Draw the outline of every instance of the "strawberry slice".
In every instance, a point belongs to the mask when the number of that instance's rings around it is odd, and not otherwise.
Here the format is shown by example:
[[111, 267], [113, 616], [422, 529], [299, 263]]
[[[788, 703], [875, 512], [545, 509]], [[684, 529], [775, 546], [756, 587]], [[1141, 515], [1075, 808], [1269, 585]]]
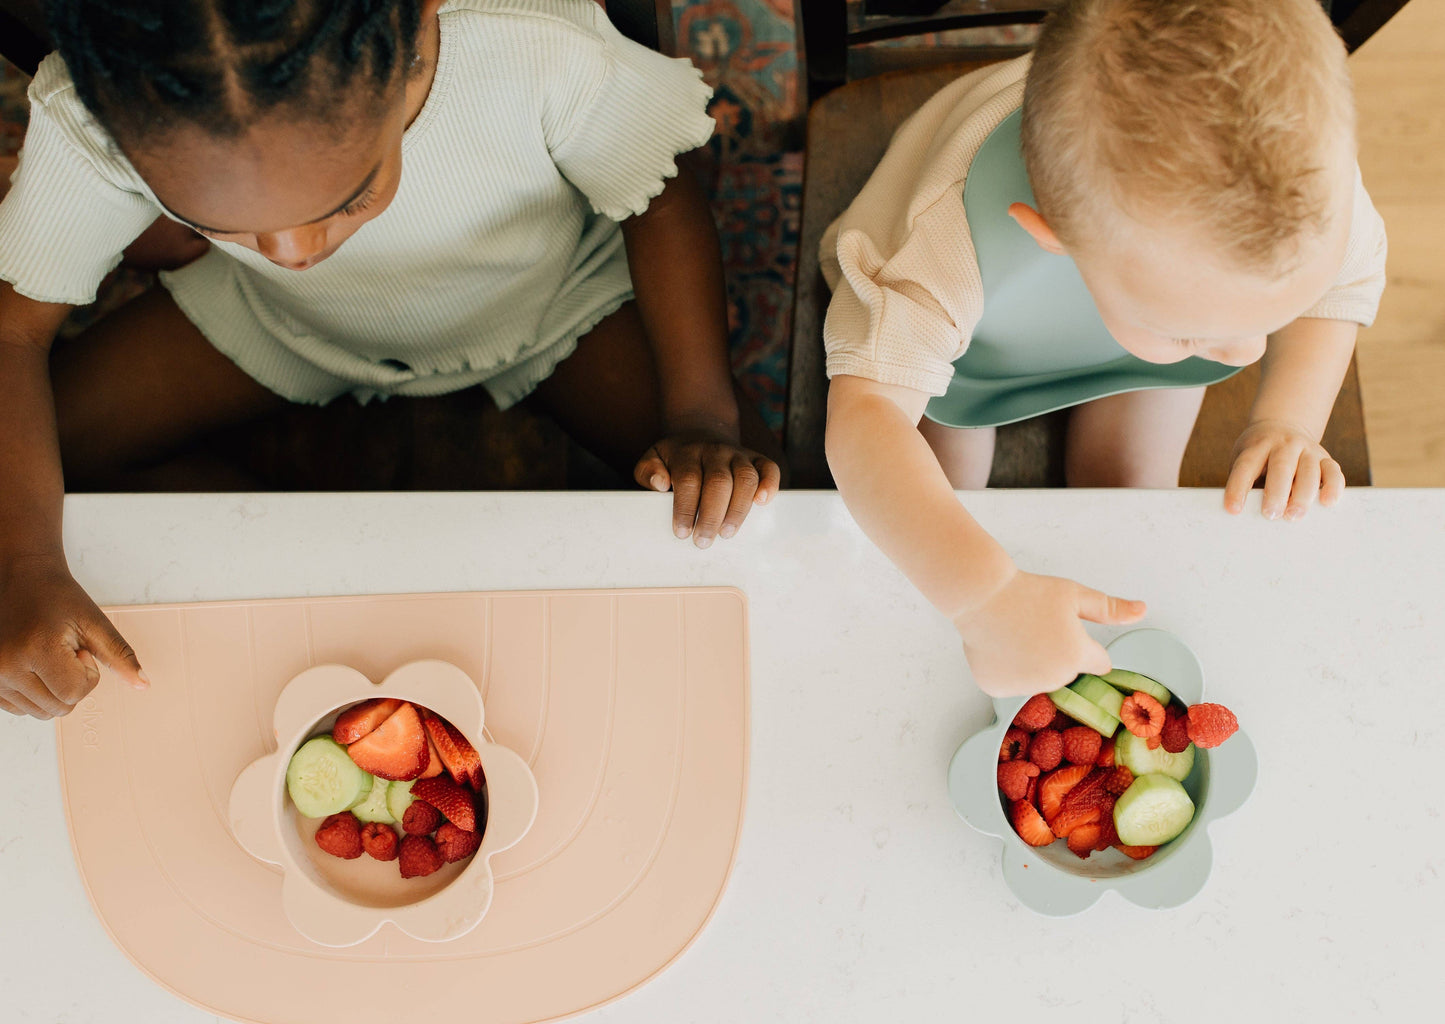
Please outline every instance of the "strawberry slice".
[[1027, 800], [1018, 800], [1011, 805], [1011, 820], [1017, 833], [1024, 842], [1031, 846], [1046, 846], [1054, 841], [1055, 836], [1038, 812]]
[[1158, 848], [1157, 846], [1129, 846], [1121, 844], [1115, 844], [1115, 848], [1132, 859], [1137, 860], [1142, 860], [1147, 858], [1153, 854]]
[[[1102, 814], [1100, 807], [1089, 805], [1061, 809], [1057, 815], [1048, 823], [1054, 835], [1059, 838], [1069, 838], [1073, 832], [1083, 826], [1093, 825], [1100, 821]], [[1096, 835], [1088, 844], [1090, 848], [1097, 839]]]
[[411, 794], [415, 800], [419, 800], [436, 808], [441, 814], [458, 827], [469, 832], [475, 832], [477, 823], [474, 798], [471, 792], [443, 775], [428, 779], [419, 779], [412, 787]]
[[377, 728], [399, 708], [403, 701], [395, 699], [383, 699], [379, 698], [364, 701], [339, 715], [333, 728], [332, 737], [335, 742], [344, 746], [356, 742]]
[[466, 784], [479, 791], [483, 784], [483, 773], [478, 753], [460, 732], [446, 720], [428, 711], [423, 711], [427, 733], [452, 779], [459, 785]]
[[1068, 835], [1067, 844], [1069, 850], [1082, 859], [1087, 859], [1098, 843], [1104, 832], [1103, 824], [1098, 823], [1079, 825]]
[[1086, 765], [1076, 765], [1061, 768], [1041, 778], [1038, 791], [1040, 811], [1046, 821], [1051, 819], [1057, 814], [1066, 794], [1087, 776], [1091, 769]]
[[397, 781], [417, 779], [429, 765], [429, 752], [420, 717], [415, 707], [408, 703], [403, 703], [379, 726], [347, 747], [348, 754], [359, 767], [380, 778]]
[[429, 764], [420, 777], [424, 779], [438, 776], [446, 770], [433, 743], [428, 733], [427, 742], [429, 754]]

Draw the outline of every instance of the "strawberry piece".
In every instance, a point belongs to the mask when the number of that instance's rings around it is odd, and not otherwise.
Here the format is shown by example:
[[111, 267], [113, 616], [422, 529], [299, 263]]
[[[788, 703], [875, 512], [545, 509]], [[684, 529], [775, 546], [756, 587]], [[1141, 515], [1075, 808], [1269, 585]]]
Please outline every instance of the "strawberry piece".
[[1186, 713], [1171, 703], [1166, 709], [1166, 720], [1160, 736], [1163, 748], [1170, 753], [1182, 753], [1190, 743]]
[[1046, 846], [1054, 841], [1055, 835], [1034, 807], [1026, 801], [1020, 800], [1011, 805], [1010, 817], [1016, 832], [1025, 843], [1031, 846]]
[[411, 794], [415, 801], [422, 801], [434, 807], [451, 822], [466, 831], [476, 832], [476, 814], [473, 794], [446, 776], [438, 776], [430, 779], [419, 779], [412, 787]]
[[402, 878], [422, 877], [432, 874], [442, 866], [444, 862], [441, 852], [428, 836], [408, 835], [401, 840], [399, 852], [399, 868]]
[[1111, 768], [1105, 778], [1104, 787], [1107, 792], [1116, 796], [1121, 795], [1131, 786], [1134, 780], [1134, 776], [1130, 769], [1122, 765], [1118, 765]]
[[1068, 836], [1067, 845], [1069, 850], [1082, 859], [1087, 859], [1095, 848], [1104, 832], [1103, 824], [1098, 823], [1078, 825]]
[[1152, 855], [1159, 848], [1156, 846], [1129, 846], [1116, 843], [1115, 848], [1132, 859], [1137, 860], [1142, 860]]
[[359, 740], [348, 746], [347, 750], [353, 761], [361, 768], [380, 778], [397, 781], [417, 779], [429, 765], [429, 754], [424, 731], [416, 708], [408, 703], [402, 703], [382, 724]]
[[1062, 732], [1063, 758], [1073, 764], [1093, 766], [1100, 754], [1102, 747], [1102, 737], [1096, 730], [1086, 726], [1076, 726]]
[[1123, 725], [1133, 734], [1145, 739], [1160, 736], [1165, 720], [1165, 710], [1157, 699], [1142, 691], [1138, 691], [1125, 698], [1121, 708], [1120, 719]]
[[1029, 734], [1017, 727], [1007, 729], [1000, 749], [999, 758], [1000, 762], [1026, 759], [1030, 741]]
[[404, 832], [410, 835], [431, 835], [444, 820], [440, 811], [430, 804], [419, 800], [413, 800], [404, 813], [402, 824]]
[[1039, 779], [1035, 777], [1029, 779], [1028, 787], [1026, 791], [1024, 800], [1036, 808], [1038, 807], [1038, 793]]
[[1077, 806], [1070, 809], [1061, 809], [1054, 819], [1048, 823], [1056, 838], [1068, 838], [1079, 826], [1096, 824], [1102, 817], [1101, 808], [1090, 806]]
[[1093, 848], [1094, 852], [1102, 852], [1115, 845], [1119, 842], [1113, 819], [1111, 807], [1109, 812], [1103, 816], [1099, 824], [1101, 833]]
[[1063, 799], [1055, 816], [1046, 819], [1058, 837], [1067, 837], [1078, 825], [1097, 822], [1106, 808], [1111, 812], [1114, 798], [1105, 787], [1105, 783], [1116, 769], [1091, 769], [1089, 775], [1070, 789]]
[[481, 836], [474, 832], [466, 831], [447, 821], [437, 831], [435, 839], [436, 845], [445, 863], [453, 863], [471, 856], [480, 846]]
[[426, 710], [424, 717], [426, 730], [442, 762], [457, 785], [467, 784], [479, 792], [483, 784], [483, 775], [480, 758], [476, 750], [457, 729], [444, 719]]
[[446, 770], [428, 731], [427, 742], [430, 760], [428, 766], [422, 773], [421, 778], [431, 778], [439, 775]]
[[1039, 775], [1039, 767], [1031, 762], [1015, 760], [999, 763], [997, 771], [997, 781], [999, 789], [1010, 802], [1026, 798], [1030, 780]]
[[1196, 746], [1207, 749], [1218, 746], [1230, 737], [1238, 728], [1238, 723], [1234, 714], [1222, 705], [1217, 704], [1202, 703], [1189, 707], [1186, 717], [1188, 737]]
[[360, 831], [360, 839], [365, 852], [374, 859], [385, 862], [396, 859], [398, 855], [399, 839], [392, 826], [378, 822], [364, 824]]
[[1054, 718], [1056, 707], [1046, 694], [1036, 694], [1024, 704], [1013, 720], [1012, 724], [1028, 732], [1033, 733], [1050, 725]]
[[1112, 767], [1115, 763], [1115, 742], [1113, 737], [1109, 737], [1102, 742], [1100, 752], [1095, 761], [1096, 766], [1101, 767]]
[[1057, 814], [1066, 794], [1086, 777], [1090, 771], [1089, 766], [1080, 765], [1061, 768], [1046, 776], [1041, 777], [1039, 788], [1039, 808], [1045, 820], [1050, 820]]
[[1147, 738], [1146, 743], [1147, 749], [1152, 750], [1158, 749], [1162, 744], [1162, 737], [1158, 735]]
[[402, 701], [395, 699], [383, 699], [379, 698], [364, 701], [345, 711], [338, 716], [332, 731], [332, 737], [335, 742], [342, 745], [348, 745], [359, 740], [376, 729], [400, 708]]
[[1050, 728], [1044, 728], [1034, 734], [1028, 748], [1028, 759], [1042, 771], [1052, 771], [1062, 762], [1064, 749], [1062, 734]]
[[348, 811], [343, 811], [326, 818], [315, 834], [315, 841], [318, 847], [332, 856], [348, 860], [360, 857], [364, 849], [361, 836], [360, 821]]

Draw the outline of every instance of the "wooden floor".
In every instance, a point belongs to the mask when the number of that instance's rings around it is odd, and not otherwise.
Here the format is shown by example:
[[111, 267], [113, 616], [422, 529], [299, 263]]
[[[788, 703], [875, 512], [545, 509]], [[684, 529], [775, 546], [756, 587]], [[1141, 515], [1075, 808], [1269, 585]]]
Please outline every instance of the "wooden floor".
[[1361, 167], [1366, 185], [1387, 226], [1389, 241], [1388, 282], [1376, 324], [1361, 334], [1358, 357], [1365, 422], [1376, 486], [1445, 486], [1445, 240], [1445, 101], [1445, 4], [1435, 0], [1413, 0], [1350, 59], [1357, 89]]

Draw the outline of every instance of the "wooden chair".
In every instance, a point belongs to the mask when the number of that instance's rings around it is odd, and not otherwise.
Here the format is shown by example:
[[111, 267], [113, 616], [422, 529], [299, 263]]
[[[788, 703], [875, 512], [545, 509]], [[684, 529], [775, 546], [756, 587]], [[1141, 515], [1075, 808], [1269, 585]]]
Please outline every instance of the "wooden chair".
[[[806, 160], [785, 437], [795, 487], [832, 487], [823, 447], [827, 387], [821, 338], [829, 291], [818, 268], [818, 243], [825, 229], [860, 191], [899, 124], [946, 83], [971, 70], [1023, 52], [1021, 47], [855, 50], [856, 44], [947, 29], [1040, 21], [1054, 2], [952, 0], [940, 9], [939, 0], [867, 0], [851, 15], [842, 0], [800, 0], [800, 20], [812, 107], [808, 115], [806, 153], [828, 153], [828, 160]], [[1224, 486], [1233, 444], [1246, 422], [1258, 381], [1257, 365], [1208, 390], [1179, 477], [1183, 486]], [[1000, 428], [990, 486], [1011, 487], [1062, 486], [1066, 412]], [[1352, 360], [1323, 440], [1353, 486], [1371, 483], [1356, 362]], [[1334, 0], [1336, 21], [1352, 50], [1377, 29], [1407, 0]], [[875, 73], [911, 61], [918, 66]]]

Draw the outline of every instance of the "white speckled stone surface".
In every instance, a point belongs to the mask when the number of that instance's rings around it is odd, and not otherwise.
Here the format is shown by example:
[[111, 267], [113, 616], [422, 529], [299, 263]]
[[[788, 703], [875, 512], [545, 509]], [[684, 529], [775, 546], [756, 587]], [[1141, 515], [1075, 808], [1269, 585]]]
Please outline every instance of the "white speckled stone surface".
[[[1445, 949], [1445, 803], [1440, 784], [1445, 735], [1445, 491], [1352, 490], [1341, 506], [1290, 524], [1245, 518], [1224, 515], [1218, 492], [989, 492], [966, 497], [978, 517], [1029, 570], [1063, 574], [1152, 604], [1148, 622], [1179, 633], [1202, 658], [1210, 695], [1235, 709], [1260, 751], [1259, 787], [1246, 807], [1214, 827], [1215, 871], [1200, 896], [1176, 911], [1145, 912], [1109, 894], [1080, 917], [1053, 921], [1023, 910], [1000, 880], [997, 845], [956, 818], [945, 792], [945, 767], [959, 741], [988, 721], [988, 701], [972, 687], [953, 631], [866, 542], [834, 493], [785, 492], [735, 539], [702, 553], [670, 536], [667, 498], [650, 494], [91, 496], [66, 502], [66, 540], [75, 574], [102, 604], [419, 591], [728, 584], [741, 587], [751, 600], [754, 724], [750, 802], [737, 867], [718, 915], [693, 949], [653, 984], [588, 1018], [600, 1022], [845, 1022], [977, 1020], [1152, 1021], [1426, 1019], [1437, 1011]], [[59, 798], [52, 725], [0, 717], [0, 1019], [7, 1024], [187, 1024], [214, 1020], [155, 987], [113, 947], [89, 908], [73, 867]]]

